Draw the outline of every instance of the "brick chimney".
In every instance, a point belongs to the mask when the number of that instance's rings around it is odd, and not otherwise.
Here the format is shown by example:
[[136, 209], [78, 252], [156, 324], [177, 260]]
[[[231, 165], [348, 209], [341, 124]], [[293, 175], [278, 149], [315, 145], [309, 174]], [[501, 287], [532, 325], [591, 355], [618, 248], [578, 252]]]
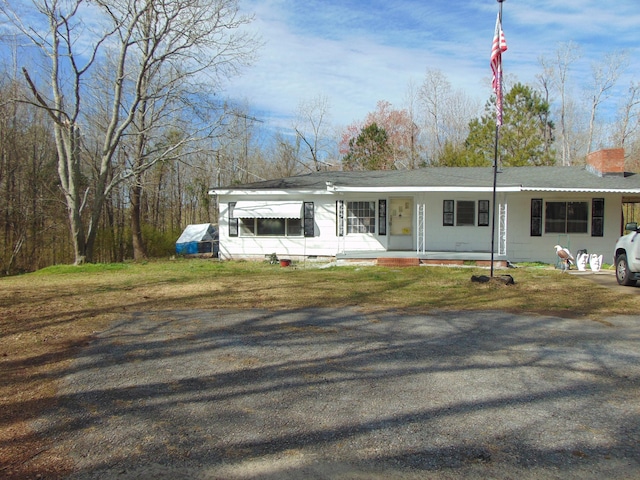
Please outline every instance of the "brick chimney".
[[624, 152], [624, 148], [618, 148], [616, 149], [604, 149], [589, 153], [586, 159], [586, 169], [592, 173], [599, 176], [624, 176], [625, 171]]

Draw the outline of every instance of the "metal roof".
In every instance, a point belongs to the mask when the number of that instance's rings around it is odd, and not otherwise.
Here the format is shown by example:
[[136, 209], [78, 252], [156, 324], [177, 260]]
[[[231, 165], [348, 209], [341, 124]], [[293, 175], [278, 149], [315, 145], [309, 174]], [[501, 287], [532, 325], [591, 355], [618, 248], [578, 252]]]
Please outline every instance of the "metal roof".
[[[356, 171], [329, 171], [233, 186], [212, 189], [211, 193], [223, 194], [236, 192], [267, 191], [385, 191], [484, 191], [491, 190], [493, 186], [493, 167], [429, 167], [414, 170]], [[500, 169], [497, 174], [496, 187], [502, 191], [542, 191], [623, 193], [640, 194], [640, 175], [632, 173], [599, 176], [583, 167], [509, 167]]]

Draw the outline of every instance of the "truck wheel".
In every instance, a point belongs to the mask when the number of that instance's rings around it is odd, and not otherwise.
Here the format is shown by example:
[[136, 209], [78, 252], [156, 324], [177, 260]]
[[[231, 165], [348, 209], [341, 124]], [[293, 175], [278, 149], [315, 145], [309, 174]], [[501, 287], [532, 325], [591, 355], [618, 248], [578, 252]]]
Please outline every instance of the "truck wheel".
[[636, 280], [633, 280], [633, 273], [629, 269], [626, 256], [625, 254], [622, 254], [617, 257], [616, 262], [616, 277], [618, 284], [626, 286], [636, 286]]

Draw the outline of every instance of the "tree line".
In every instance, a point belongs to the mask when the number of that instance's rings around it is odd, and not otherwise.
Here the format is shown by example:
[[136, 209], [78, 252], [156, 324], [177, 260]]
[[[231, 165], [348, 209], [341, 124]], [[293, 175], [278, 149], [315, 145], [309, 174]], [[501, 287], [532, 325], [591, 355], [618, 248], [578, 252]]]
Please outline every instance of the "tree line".
[[[34, 2], [32, 12], [14, 11], [6, 1], [0, 7], [0, 12], [15, 34], [2, 39], [6, 51], [12, 53], [0, 82], [0, 212], [1, 217], [0, 274], [14, 274], [60, 263], [109, 262], [167, 256], [174, 251], [175, 241], [186, 224], [217, 222], [218, 207], [208, 193], [210, 187], [236, 185], [329, 169], [409, 169], [432, 166], [490, 165], [493, 157], [494, 107], [490, 98], [482, 109], [477, 101], [454, 89], [443, 72], [428, 69], [420, 86], [409, 85], [405, 105], [400, 109], [383, 100], [366, 118], [342, 128], [331, 123], [329, 98], [323, 95], [301, 101], [290, 128], [270, 132], [266, 140], [261, 120], [251, 115], [251, 106], [222, 99], [223, 83], [250, 65], [262, 41], [246, 28], [253, 20], [239, 13], [237, 0], [134, 1], [130, 0], [69, 1], [65, 2]], [[500, 158], [505, 165], [569, 165], [579, 161], [598, 142], [625, 147], [631, 163], [638, 160], [638, 84], [632, 84], [620, 103], [616, 122], [603, 128], [598, 115], [625, 64], [624, 54], [610, 57], [594, 70], [587, 111], [579, 111], [568, 87], [571, 62], [578, 58], [577, 46], [562, 45], [552, 60], [541, 59], [541, 74], [535, 86], [513, 81], [505, 96]], [[23, 24], [24, 18], [40, 19], [38, 26]]]
[[[500, 143], [499, 160], [506, 166], [581, 165], [589, 152], [602, 148], [624, 147], [629, 168], [637, 169], [640, 163], [640, 82], [630, 82], [624, 94], [612, 95], [613, 90], [628, 64], [627, 52], [614, 52], [591, 66], [591, 78], [577, 91], [571, 76], [571, 67], [580, 57], [579, 47], [572, 43], [559, 45], [552, 58], [539, 58], [540, 71], [534, 84], [525, 84], [507, 76], [503, 107], [503, 124], [500, 128]], [[438, 70], [428, 70], [420, 87], [409, 86], [405, 108], [395, 109], [386, 101], [379, 102], [375, 111], [343, 130], [339, 142], [339, 151], [344, 169], [395, 168], [410, 168], [430, 166], [480, 166], [493, 164], [495, 140], [495, 97], [491, 97], [482, 107], [463, 92], [454, 89], [444, 73]]]

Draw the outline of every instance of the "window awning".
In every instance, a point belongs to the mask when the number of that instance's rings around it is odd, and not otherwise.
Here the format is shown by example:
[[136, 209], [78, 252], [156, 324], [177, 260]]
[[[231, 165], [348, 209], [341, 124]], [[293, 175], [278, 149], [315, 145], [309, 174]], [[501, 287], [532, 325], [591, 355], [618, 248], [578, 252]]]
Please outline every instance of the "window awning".
[[238, 201], [233, 210], [233, 216], [236, 218], [286, 218], [297, 219], [302, 218], [302, 201]]

